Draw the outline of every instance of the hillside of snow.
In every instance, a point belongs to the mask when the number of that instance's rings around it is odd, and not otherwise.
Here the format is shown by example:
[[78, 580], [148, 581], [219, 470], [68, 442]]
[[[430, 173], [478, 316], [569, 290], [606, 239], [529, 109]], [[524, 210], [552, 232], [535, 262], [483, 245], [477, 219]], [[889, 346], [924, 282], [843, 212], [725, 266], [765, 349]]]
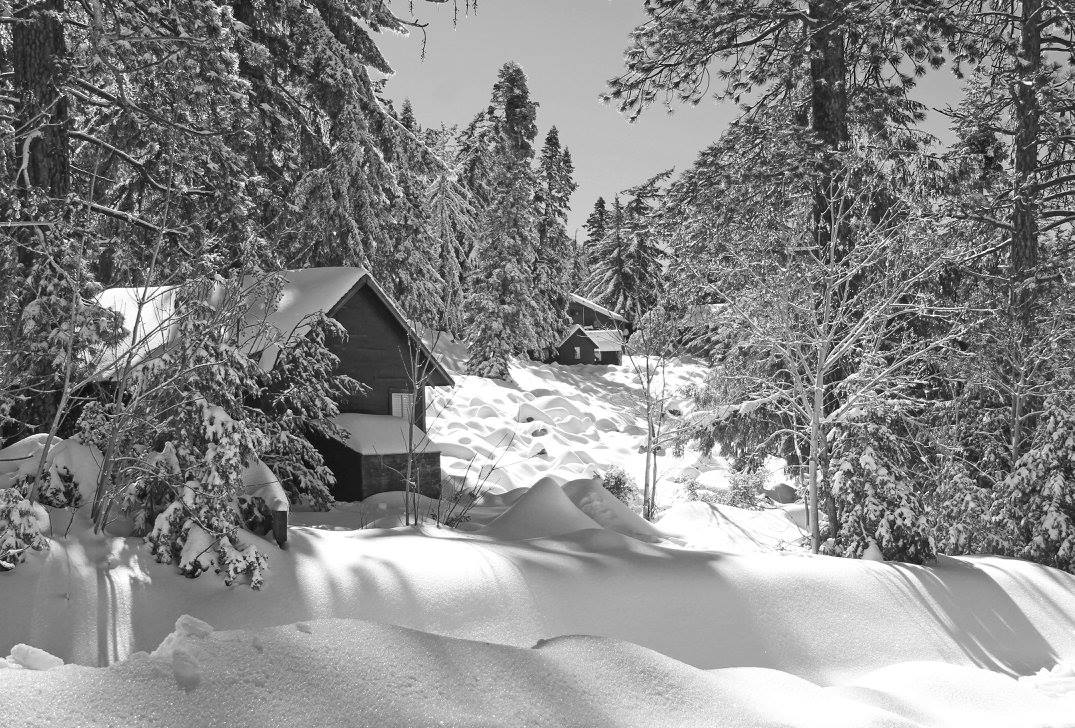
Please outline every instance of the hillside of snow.
[[[153, 560], [140, 540], [92, 533], [81, 515], [67, 528], [67, 513], [55, 511], [51, 547], [0, 578], [0, 715], [14, 725], [157, 726], [366, 725], [553, 726], [994, 726], [998, 728], [1075, 726], [1075, 576], [1027, 562], [994, 557], [949, 558], [924, 566], [812, 556], [801, 549], [801, 504], [749, 511], [687, 499], [684, 476], [720, 487], [727, 468], [696, 453], [662, 457], [661, 517], [652, 524], [609, 494], [593, 476], [616, 464], [641, 479], [639, 416], [630, 403], [633, 380], [629, 367], [568, 367], [519, 362], [506, 383], [459, 376], [457, 389], [440, 393], [430, 408], [430, 438], [445, 450], [445, 468], [482, 491], [459, 527], [400, 526], [401, 494], [384, 493], [325, 512], [292, 512], [287, 550], [259, 541], [272, 560], [263, 590], [225, 586], [211, 573], [191, 581]], [[686, 361], [669, 371], [681, 383], [701, 374], [700, 366]], [[445, 503], [423, 497], [422, 513], [443, 513]]]
[[[443, 471], [473, 484], [480, 483], [482, 493], [497, 494], [527, 486], [546, 476], [560, 483], [605, 473], [610, 467], [619, 466], [642, 487], [645, 462], [646, 421], [638, 369], [646, 366], [641, 358], [634, 364], [629, 356], [618, 366], [545, 364], [521, 359], [514, 362], [505, 381], [466, 375], [467, 348], [444, 335], [428, 341], [457, 383], [453, 389], [434, 389], [427, 417], [429, 436], [441, 449]], [[686, 500], [686, 482], [695, 481], [703, 488], [718, 489], [727, 487], [728, 468], [724, 460], [704, 457], [690, 450], [678, 457], [668, 448], [658, 459], [657, 504], [662, 509]], [[706, 370], [702, 363], [688, 358], [671, 360], [652, 390], [664, 394], [670, 410], [688, 411], [691, 403], [681, 394], [684, 386], [702, 381]], [[769, 472], [772, 485], [785, 480], [776, 462]]]

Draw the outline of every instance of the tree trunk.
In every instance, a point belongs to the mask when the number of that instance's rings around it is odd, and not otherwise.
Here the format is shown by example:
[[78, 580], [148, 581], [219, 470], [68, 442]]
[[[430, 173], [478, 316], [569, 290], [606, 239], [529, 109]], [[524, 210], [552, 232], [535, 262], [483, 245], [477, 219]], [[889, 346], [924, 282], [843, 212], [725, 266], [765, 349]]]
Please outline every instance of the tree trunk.
[[652, 510], [653, 491], [651, 479], [652, 459], [654, 456], [652, 449], [653, 438], [652, 435], [652, 428], [647, 422], [647, 434], [646, 455], [644, 477], [643, 510], [643, 517], [647, 520], [652, 520]]
[[1038, 161], [1041, 110], [1038, 95], [1038, 79], [1042, 63], [1041, 19], [1042, 15], [1042, 0], [1023, 0], [1019, 56], [1017, 60], [1019, 72], [1012, 94], [1015, 120], [1014, 155], [1015, 175], [1011, 216], [1012, 228], [1010, 256], [1010, 305], [1015, 317], [1017, 351], [1013, 352], [1012, 443], [1012, 468], [1021, 455], [1024, 428], [1022, 422], [1027, 405], [1023, 379], [1026, 368], [1022, 363], [1034, 341], [1034, 303], [1036, 296], [1034, 273], [1038, 262], [1039, 240], [1037, 191], [1039, 159]]
[[841, 4], [836, 0], [816, 0], [809, 5], [809, 12], [814, 24], [814, 31], [811, 35], [811, 128], [829, 150], [836, 150], [845, 145], [849, 138], [845, 46], [844, 31], [837, 16]]
[[70, 190], [70, 162], [68, 101], [62, 87], [67, 50], [61, 14], [64, 8], [64, 0], [38, 0], [27, 3], [15, 11], [15, 17], [25, 21], [12, 25], [12, 58], [15, 91], [18, 95], [17, 126], [25, 130], [23, 135], [16, 138], [15, 161], [20, 172], [18, 184], [23, 187], [41, 187], [54, 197], [65, 197]]
[[821, 421], [824, 415], [823, 404], [823, 382], [819, 367], [819, 373], [815, 378], [810, 426], [809, 475], [808, 502], [808, 516], [811, 541], [811, 551], [818, 554], [820, 547], [819, 504], [819, 471], [821, 451]]

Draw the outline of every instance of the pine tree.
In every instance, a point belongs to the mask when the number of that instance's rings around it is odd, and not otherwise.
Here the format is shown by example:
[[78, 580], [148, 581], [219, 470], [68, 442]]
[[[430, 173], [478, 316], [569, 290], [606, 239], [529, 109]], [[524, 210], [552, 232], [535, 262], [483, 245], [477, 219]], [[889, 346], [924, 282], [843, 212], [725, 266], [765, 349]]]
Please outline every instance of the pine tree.
[[577, 185], [572, 178], [573, 168], [569, 152], [561, 147], [557, 128], [553, 126], [547, 133], [540, 157], [535, 205], [537, 218], [537, 277], [535, 294], [540, 300], [540, 320], [538, 326], [538, 346], [543, 347], [553, 346], [565, 330], [567, 301], [566, 294], [571, 288], [575, 265], [575, 256], [573, 242], [566, 232], [566, 221], [570, 203], [570, 197]]
[[598, 197], [590, 214], [584, 224], [586, 236], [579, 250], [579, 257], [581, 270], [580, 287], [585, 287], [588, 278], [592, 267], [597, 257], [597, 250], [605, 236], [609, 221], [609, 215], [604, 197]]
[[[568, 272], [568, 278], [566, 288], [566, 292], [575, 292], [580, 287], [586, 276], [586, 264], [583, 247], [579, 243], [577, 233], [570, 235], [569, 249], [571, 261]], [[561, 187], [565, 192], [564, 206], [569, 212], [570, 208], [570, 199], [579, 186], [574, 177], [575, 170], [572, 157], [569, 148], [565, 147], [561, 159], [560, 169], [562, 182]]]
[[536, 346], [539, 338], [540, 306], [536, 293], [537, 241], [537, 219], [533, 204], [538, 183], [532, 165], [534, 154], [532, 143], [536, 135], [536, 103], [531, 101], [525, 75], [517, 64], [509, 62], [500, 69], [487, 113], [468, 128], [470, 141], [484, 140], [489, 170], [488, 200], [476, 249], [466, 305], [471, 356], [468, 365], [470, 373], [497, 378], [507, 377], [509, 358]]
[[371, 251], [369, 264], [374, 274], [410, 319], [424, 326], [436, 326], [443, 315], [442, 307], [443, 281], [440, 276], [440, 244], [431, 235], [431, 210], [427, 202], [428, 178], [441, 170], [431, 162], [430, 154], [419, 137], [421, 131], [414, 117], [412, 104], [406, 99], [397, 124], [386, 130], [386, 142], [382, 148], [382, 155], [393, 171], [397, 193], [390, 206], [391, 216], [385, 224], [386, 238]]
[[1018, 556], [1075, 573], [1075, 403], [1072, 396], [1075, 385], [1069, 374], [1055, 384], [1055, 391], [1046, 398], [1042, 416], [1028, 448], [999, 488], [998, 517], [1016, 536], [1013, 543], [1007, 544], [1007, 550]]
[[598, 302], [617, 310], [621, 310], [631, 284], [629, 275], [625, 267], [628, 245], [626, 223], [620, 199], [618, 195], [614, 199], [611, 213], [607, 217], [602, 238], [596, 242], [590, 262], [590, 272], [586, 287], [588, 295]]
[[657, 243], [653, 227], [653, 219], [661, 192], [658, 185], [672, 173], [668, 170], [624, 192], [627, 197], [626, 203], [621, 203], [619, 195], [615, 199], [612, 213], [605, 223], [606, 229], [605, 237], [594, 253], [588, 287], [590, 295], [601, 304], [622, 312], [630, 319], [637, 319], [653, 306], [663, 285], [663, 253]]

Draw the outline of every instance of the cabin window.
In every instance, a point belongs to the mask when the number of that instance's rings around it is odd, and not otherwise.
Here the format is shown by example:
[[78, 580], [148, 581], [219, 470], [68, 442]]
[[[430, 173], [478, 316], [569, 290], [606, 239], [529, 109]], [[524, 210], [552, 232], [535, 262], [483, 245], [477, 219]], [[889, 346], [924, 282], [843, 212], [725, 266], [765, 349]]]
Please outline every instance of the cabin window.
[[601, 362], [602, 360], [602, 354], [600, 350], [595, 350], [594, 356], [595, 362]]
[[581, 348], [579, 347], [574, 347], [574, 357], [577, 361], [581, 359]]
[[412, 392], [391, 392], [391, 412], [392, 416], [409, 420], [417, 414], [414, 412], [415, 402], [415, 394]]

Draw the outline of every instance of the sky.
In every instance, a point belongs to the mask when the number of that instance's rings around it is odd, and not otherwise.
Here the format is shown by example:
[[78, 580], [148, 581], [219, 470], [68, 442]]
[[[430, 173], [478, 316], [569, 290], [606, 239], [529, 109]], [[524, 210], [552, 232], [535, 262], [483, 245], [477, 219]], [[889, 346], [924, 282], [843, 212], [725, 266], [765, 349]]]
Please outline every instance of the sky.
[[[642, 0], [481, 0], [477, 13], [461, 16], [453, 29], [451, 1], [442, 5], [415, 1], [414, 7], [417, 18], [428, 23], [425, 60], [421, 58], [421, 32], [413, 31], [407, 38], [389, 33], [380, 35], [376, 41], [396, 73], [386, 85], [385, 95], [398, 101], [410, 97], [418, 120], [422, 125], [464, 124], [486, 106], [498, 70], [508, 59], [517, 62], [527, 74], [532, 98], [538, 102], [539, 146], [549, 126], [556, 125], [562, 142], [571, 149], [579, 187], [573, 198], [568, 232], [580, 229], [598, 195], [608, 197], [667, 168], [686, 169], [702, 149], [711, 144], [738, 114], [734, 106], [711, 101], [695, 106], [676, 105], [671, 115], [660, 105], [648, 109], [637, 122], [630, 123], [615, 109], [598, 101], [608, 79], [623, 71], [622, 56], [631, 30], [643, 19]], [[958, 90], [949, 73], [933, 74], [915, 95], [933, 108], [952, 102]], [[930, 126], [935, 133], [945, 127], [935, 112]], [[406, 4], [398, 0], [395, 11], [406, 13]]]

